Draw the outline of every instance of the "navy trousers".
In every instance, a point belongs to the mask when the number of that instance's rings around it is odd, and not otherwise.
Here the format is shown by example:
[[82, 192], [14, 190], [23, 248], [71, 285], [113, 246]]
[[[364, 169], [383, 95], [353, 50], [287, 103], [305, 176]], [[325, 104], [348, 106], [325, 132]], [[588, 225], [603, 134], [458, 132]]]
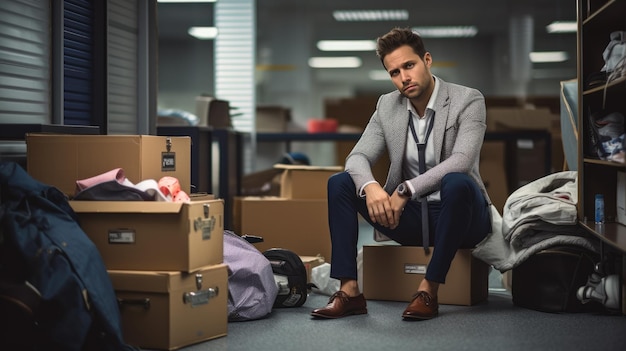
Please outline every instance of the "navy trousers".
[[[487, 201], [476, 184], [468, 175], [461, 173], [450, 173], [443, 178], [440, 191], [441, 202], [429, 202], [429, 229], [430, 241], [433, 246], [432, 255], [425, 278], [430, 281], [444, 283], [451, 263], [457, 250], [461, 248], [472, 248], [486, 237], [491, 230], [490, 210]], [[359, 230], [358, 213], [379, 231], [403, 246], [422, 246], [421, 213], [420, 201], [408, 201], [400, 218], [400, 224], [393, 230], [372, 222], [369, 217], [365, 199], [358, 196], [352, 179], [346, 171], [330, 176], [328, 183], [328, 213], [332, 247], [331, 278], [340, 278], [357, 279], [357, 265], [356, 261]]]

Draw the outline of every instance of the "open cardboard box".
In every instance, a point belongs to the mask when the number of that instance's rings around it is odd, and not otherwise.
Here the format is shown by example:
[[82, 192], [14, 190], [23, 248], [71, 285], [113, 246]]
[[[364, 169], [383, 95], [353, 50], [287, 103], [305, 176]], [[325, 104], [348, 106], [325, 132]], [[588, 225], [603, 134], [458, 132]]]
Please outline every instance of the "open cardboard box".
[[342, 171], [344, 169], [339, 166], [317, 166], [295, 165], [277, 164], [273, 167], [284, 170], [281, 176], [280, 185], [280, 197], [291, 199], [327, 199], [327, 187], [328, 179], [334, 174]]
[[196, 200], [188, 203], [140, 201], [69, 201], [78, 216], [81, 227], [98, 248], [107, 268], [117, 270], [192, 271], [204, 266], [223, 263], [223, 229], [224, 202], [221, 198], [209, 200]]
[[183, 191], [190, 193], [191, 185], [191, 137], [173, 137], [146, 135], [74, 135], [40, 134], [26, 134], [27, 156], [27, 171], [34, 178], [43, 183], [56, 187], [71, 198], [76, 193], [76, 181], [93, 177], [117, 168], [123, 168], [126, 177], [135, 184], [147, 179], [157, 180], [165, 176], [177, 177]]

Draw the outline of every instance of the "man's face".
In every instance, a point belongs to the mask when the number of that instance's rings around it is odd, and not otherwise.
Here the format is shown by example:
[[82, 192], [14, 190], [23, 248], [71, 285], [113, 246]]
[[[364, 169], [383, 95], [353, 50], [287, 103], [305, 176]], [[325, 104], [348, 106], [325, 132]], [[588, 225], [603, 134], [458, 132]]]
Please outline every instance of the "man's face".
[[384, 65], [390, 75], [392, 82], [403, 95], [412, 100], [429, 99], [433, 86], [433, 80], [430, 71], [432, 60], [430, 53], [426, 53], [423, 60], [414, 52], [410, 46], [404, 45], [385, 56], [384, 60]]

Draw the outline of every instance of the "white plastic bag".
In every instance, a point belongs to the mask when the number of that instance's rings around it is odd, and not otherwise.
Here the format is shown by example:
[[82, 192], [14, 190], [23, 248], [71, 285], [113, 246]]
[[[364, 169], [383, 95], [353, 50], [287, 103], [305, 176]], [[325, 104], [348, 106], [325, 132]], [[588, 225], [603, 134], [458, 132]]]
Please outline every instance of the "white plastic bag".
[[[330, 277], [330, 269], [331, 265], [328, 263], [324, 263], [317, 266], [312, 269], [311, 278], [311, 282], [316, 286], [312, 288], [313, 292], [330, 296], [340, 289], [340, 281]], [[357, 258], [358, 282], [360, 291], [362, 292], [363, 266], [363, 251], [361, 247], [358, 252]]]

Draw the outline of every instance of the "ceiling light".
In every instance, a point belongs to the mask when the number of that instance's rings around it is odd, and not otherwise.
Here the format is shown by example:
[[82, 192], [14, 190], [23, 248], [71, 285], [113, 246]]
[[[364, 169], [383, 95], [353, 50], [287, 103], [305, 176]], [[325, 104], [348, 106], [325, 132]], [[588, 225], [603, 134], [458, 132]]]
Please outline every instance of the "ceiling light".
[[198, 39], [202, 40], [215, 39], [218, 33], [218, 29], [215, 27], [190, 27], [188, 30], [188, 34]]
[[412, 30], [416, 32], [421, 36], [425, 38], [441, 38], [464, 37], [474, 37], [478, 32], [477, 26], [433, 26], [431, 27], [413, 27]]
[[577, 22], [575, 21], [556, 21], [546, 26], [546, 31], [549, 33], [569, 33], [576, 32], [578, 28]]
[[333, 16], [336, 21], [392, 21], [407, 20], [409, 19], [409, 15], [407, 10], [339, 10], [337, 11], [333, 11]]
[[206, 3], [215, 2], [218, 0], [157, 0], [157, 2], [162, 3]]
[[356, 68], [361, 66], [362, 62], [360, 58], [356, 57], [311, 57], [308, 61], [309, 66], [313, 68]]
[[559, 62], [563, 62], [568, 60], [569, 56], [567, 52], [563, 51], [551, 51], [549, 52], [531, 52], [529, 55], [531, 62], [536, 63]]
[[376, 46], [376, 42], [372, 40], [322, 40], [317, 42], [317, 48], [322, 51], [371, 51], [375, 50]]
[[368, 73], [368, 77], [372, 80], [379, 81], [386, 80], [390, 80], [390, 76], [388, 72], [384, 70], [372, 70]]

